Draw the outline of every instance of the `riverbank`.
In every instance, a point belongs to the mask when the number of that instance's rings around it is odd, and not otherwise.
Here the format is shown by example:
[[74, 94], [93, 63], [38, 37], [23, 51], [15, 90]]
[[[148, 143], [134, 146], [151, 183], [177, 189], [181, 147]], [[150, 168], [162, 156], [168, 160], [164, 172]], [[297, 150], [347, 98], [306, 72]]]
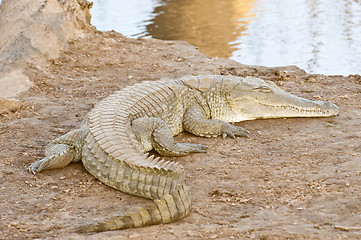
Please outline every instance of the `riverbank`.
[[[0, 212], [1, 216], [0, 235], [1, 239], [163, 239], [354, 239], [361, 237], [361, 205], [359, 197], [361, 193], [361, 158], [360, 134], [361, 110], [360, 105], [361, 79], [359, 75], [345, 77], [339, 76], [310, 75], [295, 66], [270, 68], [258, 66], [247, 66], [228, 59], [213, 59], [201, 53], [193, 46], [185, 42], [148, 39], [129, 39], [116, 32], [101, 32], [86, 24], [81, 29], [82, 36], [73, 36], [66, 40], [66, 46], [54, 57], [44, 56], [38, 51], [12, 69], [20, 69], [32, 84], [29, 89], [13, 96], [18, 105], [8, 108], [4, 107], [0, 114], [0, 173], [1, 183]], [[146, 202], [146, 200], [116, 191], [102, 184], [89, 174], [80, 163], [73, 163], [63, 169], [47, 171], [36, 175], [27, 172], [27, 166], [43, 157], [44, 146], [51, 140], [79, 126], [85, 115], [97, 102], [118, 89], [145, 80], [156, 80], [162, 78], [174, 78], [198, 74], [218, 74], [242, 76], [254, 76], [273, 81], [284, 89], [299, 96], [311, 99], [328, 100], [340, 106], [340, 115], [330, 118], [303, 118], [248, 121], [236, 124], [250, 130], [250, 138], [225, 139], [219, 138], [206, 139], [183, 133], [176, 137], [178, 141], [188, 141], [209, 146], [208, 153], [168, 159], [181, 162], [186, 170], [186, 181], [192, 195], [193, 209], [189, 216], [176, 223], [90, 235], [73, 233], [76, 228], [86, 222], [111, 216]], [[74, 4], [78, 1], [68, 1]]]

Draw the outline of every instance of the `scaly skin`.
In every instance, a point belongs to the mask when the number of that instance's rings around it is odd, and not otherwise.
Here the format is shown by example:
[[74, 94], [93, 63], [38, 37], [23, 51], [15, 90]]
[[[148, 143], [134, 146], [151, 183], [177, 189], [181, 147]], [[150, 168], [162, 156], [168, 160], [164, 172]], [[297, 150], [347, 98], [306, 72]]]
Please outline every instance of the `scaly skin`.
[[88, 171], [102, 182], [109, 186], [124, 192], [153, 200], [153, 203], [137, 208], [134, 212], [81, 227], [80, 232], [105, 231], [173, 222], [186, 216], [191, 210], [191, 198], [184, 181], [184, 171], [182, 166], [175, 162], [165, 161], [158, 158], [148, 157], [147, 152], [154, 149], [163, 156], [180, 156], [196, 152], [206, 152], [206, 146], [189, 143], [175, 143], [173, 137], [184, 130], [199, 136], [209, 137], [216, 136], [227, 137], [248, 136], [248, 131], [228, 123], [259, 118], [294, 117], [324, 117], [336, 115], [338, 111], [337, 106], [328, 102], [306, 100], [290, 94], [277, 87], [274, 83], [251, 77], [244, 78], [216, 75], [212, 76], [187, 77], [176, 80], [145, 82], [125, 88], [108, 97], [99, 103], [88, 115], [80, 129], [74, 130], [50, 142], [46, 148], [45, 155], [46, 157], [32, 164], [28, 169], [33, 173], [48, 169], [64, 167], [71, 162], [81, 160]]

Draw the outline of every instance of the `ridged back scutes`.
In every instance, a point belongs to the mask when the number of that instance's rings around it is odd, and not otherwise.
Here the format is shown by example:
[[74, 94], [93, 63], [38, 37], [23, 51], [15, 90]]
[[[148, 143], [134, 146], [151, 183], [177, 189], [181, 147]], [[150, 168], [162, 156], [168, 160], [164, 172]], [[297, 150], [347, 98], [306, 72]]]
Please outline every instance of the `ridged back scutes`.
[[191, 76], [182, 78], [181, 80], [183, 83], [184, 84], [189, 87], [200, 91], [201, 92], [207, 92], [214, 84], [214, 82], [218, 80], [217, 75], [203, 75], [199, 76]]
[[201, 75], [197, 76], [189, 76], [179, 79], [183, 84], [190, 88], [195, 89], [203, 93], [215, 88], [219, 90], [220, 91], [229, 91], [235, 87], [235, 86], [244, 81], [245, 78], [241, 77], [230, 76], [224, 75]]
[[131, 129], [131, 123], [134, 118], [142, 116], [155, 116], [160, 113], [167, 99], [167, 92], [172, 92], [174, 87], [175, 81], [147, 81], [127, 87], [111, 95], [100, 102], [88, 115], [89, 121], [89, 131], [102, 149], [112, 158], [127, 162], [129, 164], [147, 168], [150, 167], [156, 170], [162, 170], [174, 172], [177, 175], [183, 175], [183, 168], [177, 163], [170, 163], [165, 164], [159, 160], [154, 161], [154, 157], [148, 157], [143, 152], [143, 150], [137, 141]]

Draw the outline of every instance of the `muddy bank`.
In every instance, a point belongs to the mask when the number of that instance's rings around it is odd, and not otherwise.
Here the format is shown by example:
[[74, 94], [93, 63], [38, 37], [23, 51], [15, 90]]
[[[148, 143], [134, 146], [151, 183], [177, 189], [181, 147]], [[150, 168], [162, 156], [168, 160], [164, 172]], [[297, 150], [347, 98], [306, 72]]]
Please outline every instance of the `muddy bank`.
[[[357, 75], [345, 77], [339, 76], [310, 75], [295, 66], [272, 68], [243, 65], [228, 59], [212, 59], [185, 42], [163, 41], [151, 39], [129, 39], [116, 32], [100, 32], [89, 26], [80, 38], [70, 39], [56, 57], [50, 58], [40, 56], [31, 61], [25, 61], [21, 70], [32, 84], [30, 89], [15, 96], [20, 105], [0, 112], [0, 177], [1, 181], [0, 210], [0, 239], [175, 239], [356, 239], [361, 237], [361, 189], [361, 157], [360, 135], [361, 110], [360, 106], [361, 78]], [[92, 177], [80, 163], [74, 163], [63, 169], [47, 171], [34, 176], [26, 171], [29, 164], [43, 157], [44, 148], [48, 141], [77, 127], [85, 115], [97, 102], [118, 89], [143, 80], [156, 80], [162, 78], [176, 78], [193, 74], [218, 74], [242, 76], [254, 76], [273, 81], [287, 91], [309, 99], [328, 100], [340, 106], [340, 115], [330, 118], [307, 118], [260, 120], [237, 123], [251, 132], [250, 138], [224, 139], [219, 138], [205, 139], [184, 133], [177, 136], [177, 141], [188, 141], [210, 146], [208, 154], [196, 154], [184, 157], [167, 159], [181, 162], [186, 170], [186, 182], [190, 189], [193, 199], [193, 212], [177, 223], [89, 235], [73, 233], [75, 229], [85, 222], [114, 215], [148, 201], [110, 189]]]

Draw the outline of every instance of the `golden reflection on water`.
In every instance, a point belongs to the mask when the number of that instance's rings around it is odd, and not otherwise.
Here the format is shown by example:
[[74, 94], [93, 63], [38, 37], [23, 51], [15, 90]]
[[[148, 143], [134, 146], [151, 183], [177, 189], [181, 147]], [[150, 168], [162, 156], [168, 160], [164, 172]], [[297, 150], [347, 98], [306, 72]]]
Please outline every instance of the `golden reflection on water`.
[[94, 0], [92, 23], [100, 30], [115, 30], [129, 37], [149, 37], [167, 40], [184, 40], [196, 46], [203, 52], [212, 57], [226, 57], [248, 65], [278, 66], [295, 65], [311, 73], [336, 74], [361, 74], [361, 0], [196, 0]]
[[238, 23], [238, 19], [244, 19], [249, 17], [249, 12], [252, 7], [253, 0], [229, 0], [225, 1], [215, 0], [162, 0], [160, 6], [156, 7], [153, 12], [156, 16], [152, 19], [152, 23], [146, 26], [148, 34], [154, 38], [166, 40], [174, 40], [181, 39], [199, 47], [198, 48], [203, 52], [212, 57], [231, 57], [234, 50], [232, 44], [246, 29], [246, 25]]

